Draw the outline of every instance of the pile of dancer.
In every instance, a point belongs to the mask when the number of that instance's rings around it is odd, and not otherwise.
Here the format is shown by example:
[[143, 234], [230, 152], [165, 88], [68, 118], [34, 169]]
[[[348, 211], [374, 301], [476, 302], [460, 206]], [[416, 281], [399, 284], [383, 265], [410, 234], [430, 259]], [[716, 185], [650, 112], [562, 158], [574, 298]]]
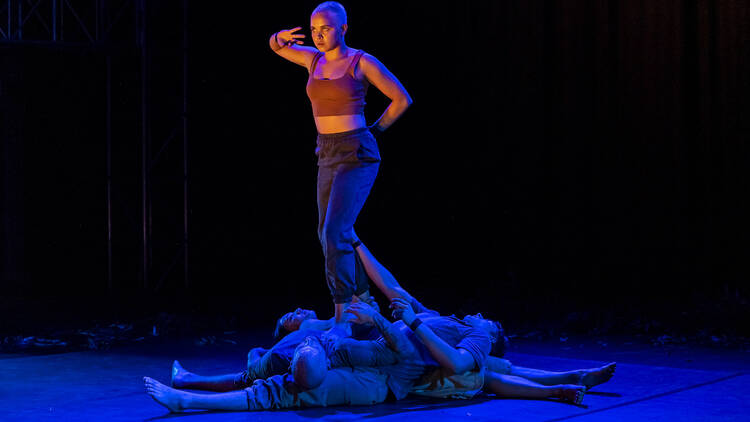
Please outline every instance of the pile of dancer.
[[[314, 311], [299, 308], [280, 317], [274, 334], [278, 341], [271, 349], [255, 348], [248, 353], [247, 369], [236, 373], [206, 376], [187, 371], [176, 361], [172, 364], [171, 387], [145, 376], [146, 393], [174, 413], [189, 409], [224, 410], [258, 410], [339, 405], [368, 405], [403, 399], [409, 395], [451, 399], [471, 399], [482, 391], [499, 397], [554, 399], [580, 405], [587, 390], [609, 380], [615, 372], [615, 362], [596, 368], [557, 372], [516, 366], [503, 357], [508, 341], [500, 323], [485, 318], [479, 313], [459, 319], [428, 308], [408, 292], [374, 256], [353, 231], [354, 224], [375, 181], [381, 159], [376, 139], [412, 105], [412, 99], [397, 78], [373, 56], [345, 45], [344, 37], [348, 29], [346, 11], [338, 2], [321, 3], [311, 14], [310, 29], [315, 47], [304, 47], [299, 27], [274, 33], [268, 41], [274, 53], [309, 70], [307, 86], [317, 130], [319, 238], [325, 259], [326, 280], [334, 302], [334, 317], [320, 320]], [[367, 127], [364, 115], [365, 96], [370, 83], [392, 101], [375, 123]], [[392, 322], [381, 314], [377, 301], [370, 294], [371, 282], [388, 299]], [[204, 390], [212, 393], [196, 393], [183, 390]]]
[[[191, 409], [234, 410], [258, 410], [339, 405], [368, 405], [403, 399], [409, 395], [458, 399], [470, 399], [481, 391], [505, 398], [552, 398], [579, 405], [587, 389], [608, 381], [615, 372], [615, 363], [596, 368], [556, 372], [517, 366], [502, 357], [507, 341], [500, 324], [483, 318], [480, 314], [466, 316], [462, 319], [440, 315], [437, 311], [428, 309], [402, 287], [388, 270], [380, 264], [365, 246], [358, 242], [356, 253], [370, 279], [391, 302], [392, 315], [396, 322], [389, 322], [378, 310], [377, 304], [367, 292], [354, 296], [344, 312], [352, 317], [339, 324], [333, 319], [318, 320], [314, 311], [297, 309], [284, 315], [278, 320], [276, 333], [283, 336], [271, 349], [255, 348], [249, 352], [247, 368], [241, 372], [212, 376], [199, 375], [188, 371], [175, 361], [172, 368], [171, 388], [151, 378], [145, 378], [147, 392], [158, 402], [173, 412]], [[214, 395], [188, 392], [183, 389], [213, 391]]]

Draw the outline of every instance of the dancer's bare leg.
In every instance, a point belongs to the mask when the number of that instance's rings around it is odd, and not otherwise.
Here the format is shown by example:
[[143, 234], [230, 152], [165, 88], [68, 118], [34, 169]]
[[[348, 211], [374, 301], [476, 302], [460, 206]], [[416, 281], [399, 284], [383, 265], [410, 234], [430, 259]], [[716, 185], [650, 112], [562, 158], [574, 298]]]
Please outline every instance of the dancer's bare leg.
[[561, 372], [555, 372], [516, 366], [512, 366], [510, 375], [521, 377], [534, 382], [544, 385], [571, 384], [584, 385], [587, 389], [608, 381], [614, 374], [617, 364], [613, 362], [601, 367]]
[[247, 392], [243, 391], [230, 392], [215, 394], [200, 394], [181, 391], [167, 386], [149, 377], [144, 377], [145, 387], [147, 392], [155, 401], [169, 409], [172, 412], [180, 412], [186, 409], [227, 410], [248, 410]]
[[557, 398], [570, 403], [580, 404], [585, 393], [585, 387], [579, 385], [563, 384], [546, 386], [521, 377], [500, 374], [490, 371], [485, 371], [484, 386], [486, 391], [494, 393], [501, 397], [542, 399], [547, 398]]
[[613, 362], [601, 367], [582, 370], [578, 371], [581, 372], [580, 381], [576, 384], [583, 385], [589, 389], [608, 381], [614, 375], [616, 368], [616, 362]]
[[235, 382], [239, 379], [242, 373], [227, 374], [214, 376], [204, 376], [189, 372], [183, 368], [176, 359], [172, 366], [171, 386], [177, 389], [192, 389], [219, 392], [223, 392], [234, 391], [239, 389]]

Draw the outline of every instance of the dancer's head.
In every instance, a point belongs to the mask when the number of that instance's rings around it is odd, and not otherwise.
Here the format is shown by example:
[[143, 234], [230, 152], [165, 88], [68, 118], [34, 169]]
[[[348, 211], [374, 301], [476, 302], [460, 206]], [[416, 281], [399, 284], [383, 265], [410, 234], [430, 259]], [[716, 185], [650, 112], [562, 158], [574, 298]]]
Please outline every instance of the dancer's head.
[[298, 330], [303, 321], [310, 319], [317, 319], [317, 315], [314, 311], [305, 309], [297, 308], [296, 310], [285, 314], [277, 320], [277, 322], [274, 333], [274, 338], [279, 338], [291, 332]]
[[344, 36], [348, 29], [347, 17], [345, 9], [340, 3], [333, 1], [327, 1], [317, 6], [311, 15], [310, 25], [312, 40], [320, 51], [325, 52], [344, 44]]
[[468, 324], [487, 333], [489, 335], [492, 346], [490, 353], [491, 356], [502, 357], [505, 353], [508, 343], [508, 339], [505, 335], [502, 326], [499, 322], [484, 318], [480, 312], [474, 315], [466, 315], [463, 320]]
[[318, 387], [324, 381], [327, 370], [326, 354], [318, 339], [314, 337], [308, 336], [305, 340], [296, 347], [291, 364], [291, 371], [295, 384], [304, 391]]

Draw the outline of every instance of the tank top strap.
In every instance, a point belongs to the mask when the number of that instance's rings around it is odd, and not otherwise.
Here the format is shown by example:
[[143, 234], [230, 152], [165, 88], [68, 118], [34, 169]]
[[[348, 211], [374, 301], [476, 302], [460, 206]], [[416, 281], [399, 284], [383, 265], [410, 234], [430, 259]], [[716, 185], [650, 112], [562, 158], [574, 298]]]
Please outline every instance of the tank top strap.
[[322, 56], [324, 54], [321, 52], [317, 52], [314, 57], [311, 63], [311, 65], [309, 71], [311, 76], [312, 76], [315, 70], [317, 63]]
[[357, 64], [361, 58], [364, 53], [361, 49], [360, 51], [359, 50], [355, 55], [355, 56], [352, 60], [346, 73], [354, 77], [354, 68], [355, 70]]

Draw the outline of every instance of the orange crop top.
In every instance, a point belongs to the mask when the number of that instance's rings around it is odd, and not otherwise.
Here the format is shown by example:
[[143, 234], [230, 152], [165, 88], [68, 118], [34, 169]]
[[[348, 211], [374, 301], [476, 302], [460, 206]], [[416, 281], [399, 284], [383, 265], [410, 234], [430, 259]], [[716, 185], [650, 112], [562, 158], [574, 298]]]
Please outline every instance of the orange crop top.
[[355, 115], [364, 113], [365, 97], [369, 84], [368, 80], [360, 81], [354, 77], [354, 68], [363, 54], [360, 50], [355, 55], [343, 76], [335, 79], [317, 79], [313, 78], [316, 65], [323, 53], [317, 53], [311, 64], [306, 90], [311, 102], [314, 116]]

